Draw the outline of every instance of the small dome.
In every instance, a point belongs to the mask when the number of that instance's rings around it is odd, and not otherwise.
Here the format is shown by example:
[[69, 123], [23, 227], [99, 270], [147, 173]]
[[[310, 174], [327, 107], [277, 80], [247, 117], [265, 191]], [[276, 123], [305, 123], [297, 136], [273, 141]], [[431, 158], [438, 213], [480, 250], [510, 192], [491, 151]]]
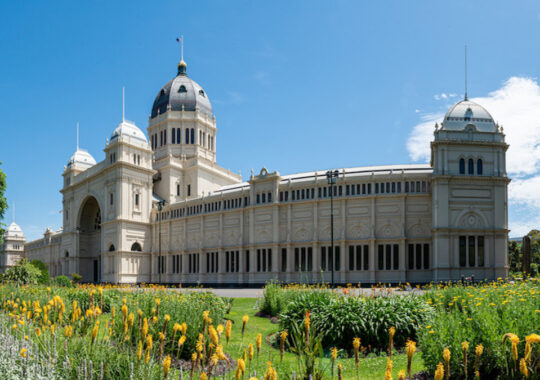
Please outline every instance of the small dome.
[[201, 86], [187, 76], [187, 65], [183, 60], [179, 63], [177, 76], [162, 87], [156, 97], [152, 107], [151, 118], [153, 118], [160, 114], [167, 112], [169, 106], [172, 111], [181, 111], [182, 109], [186, 111], [194, 111], [198, 108], [200, 112], [210, 115], [213, 114], [210, 101], [206, 93]]
[[24, 240], [24, 235], [22, 230], [19, 225], [18, 225], [14, 222], [12, 222], [5, 231], [4, 238], [23, 238]]
[[111, 142], [118, 138], [118, 137], [122, 135], [126, 136], [130, 136], [130, 137], [140, 141], [146, 143], [148, 142], [146, 137], [144, 133], [132, 122], [125, 120], [123, 120], [113, 132], [111, 136]]
[[81, 149], [77, 149], [77, 150], [71, 157], [68, 162], [67, 167], [70, 168], [75, 165], [81, 168], [86, 169], [96, 164], [96, 162], [94, 158], [88, 153], [88, 151]]
[[464, 100], [455, 104], [445, 115], [442, 125], [442, 130], [463, 130], [467, 126], [473, 124], [478, 131], [485, 132], [497, 132], [497, 127], [492, 117], [486, 109], [476, 103], [469, 100]]

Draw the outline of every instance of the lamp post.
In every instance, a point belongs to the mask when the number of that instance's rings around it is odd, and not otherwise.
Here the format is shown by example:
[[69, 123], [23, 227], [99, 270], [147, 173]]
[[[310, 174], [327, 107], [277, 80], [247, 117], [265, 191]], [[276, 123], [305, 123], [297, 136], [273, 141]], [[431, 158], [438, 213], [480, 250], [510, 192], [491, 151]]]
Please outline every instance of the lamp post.
[[161, 226], [162, 214], [162, 210], [165, 204], [165, 200], [161, 200], [157, 203], [158, 207], [158, 230], [159, 228], [158, 237], [158, 243], [159, 247], [158, 248], [159, 252], [158, 259], [158, 265], [159, 283], [161, 284], [162, 263], [161, 250]]
[[334, 191], [333, 189], [336, 182], [336, 178], [337, 178], [339, 174], [338, 170], [330, 170], [326, 172], [326, 174], [328, 183], [330, 186], [331, 210], [331, 254], [330, 258], [331, 274], [331, 285], [334, 286], [334, 268], [335, 264], [334, 245], [334, 230], [333, 223], [334, 225], [333, 204], [333, 195]]

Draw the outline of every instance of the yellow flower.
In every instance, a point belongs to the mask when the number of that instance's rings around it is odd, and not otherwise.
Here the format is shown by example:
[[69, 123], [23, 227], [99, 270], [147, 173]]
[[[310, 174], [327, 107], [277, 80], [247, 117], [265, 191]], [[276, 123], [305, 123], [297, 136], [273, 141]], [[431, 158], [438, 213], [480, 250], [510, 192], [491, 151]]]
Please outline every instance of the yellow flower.
[[534, 343], [540, 343], [540, 335], [535, 334], [531, 334], [525, 338], [526, 342], [531, 344]]
[[416, 350], [416, 342], [409, 340], [406, 343], [406, 351], [408, 358], [412, 358]]
[[228, 343], [231, 335], [232, 325], [232, 324], [231, 320], [228, 320], [226, 324], [225, 331], [225, 335], [227, 343]]
[[148, 335], [146, 339], [146, 350], [149, 351], [152, 349], [153, 343], [152, 335]]
[[160, 306], [160, 302], [161, 302], [160, 298], [156, 298], [155, 301], [156, 307], [159, 307]]
[[208, 331], [213, 344], [216, 346], [218, 345], [218, 340], [219, 340], [217, 332], [215, 328], [211, 325], [210, 324]]
[[137, 348], [137, 359], [140, 360], [142, 355], [142, 342], [143, 341], [139, 340]]
[[171, 359], [170, 355], [167, 355], [163, 361], [163, 367], [164, 377], [167, 378], [167, 374], [168, 375], [171, 363]]
[[250, 343], [248, 346], [248, 357], [250, 361], [253, 359], [254, 353], [254, 349], [252, 344]]
[[463, 341], [461, 345], [462, 345], [462, 350], [464, 351], [468, 351], [469, 347], [469, 343], [467, 341]]
[[262, 343], [262, 337], [261, 333], [258, 333], [256, 337], [256, 343], [257, 351], [259, 351], [261, 347]]
[[447, 348], [446, 347], [443, 351], [443, 358], [445, 362], [445, 363], [449, 363], [451, 355], [451, 353], [449, 349]]
[[396, 328], [392, 326], [389, 330], [389, 335], [391, 340], [394, 336], [396, 331]]
[[434, 377], [435, 380], [442, 380], [444, 376], [444, 371], [442, 363], [438, 363], [437, 366]]
[[178, 343], [178, 347], [181, 347], [184, 343], [186, 339], [186, 337], [187, 336], [183, 335], [179, 338]]
[[92, 331], [92, 339], [91, 343], [93, 344], [98, 333], [100, 321], [96, 321], [96, 322]]
[[404, 370], [400, 370], [398, 373], [398, 380], [405, 380], [405, 377], [406, 375]]
[[147, 338], [146, 337], [148, 332], [149, 325], [148, 327], [148, 322], [147, 318], [145, 318], [143, 319], [142, 336], [143, 340]]
[[207, 374], [204, 372], [202, 372], [200, 376], [200, 380], [207, 380]]
[[478, 355], [478, 357], [482, 355], [484, 348], [482, 344], [480, 344], [476, 346], [475, 351], [477, 357]]
[[27, 349], [26, 348], [22, 348], [20, 352], [20, 355], [24, 358], [28, 357], [27, 356], [26, 351], [27, 353]]
[[526, 379], [527, 378], [529, 377], [528, 367], [527, 369], [527, 364], [524, 358], [523, 357], [520, 361], [519, 367], [520, 371]]
[[334, 346], [331, 350], [331, 356], [332, 360], [334, 360], [335, 361], [337, 357], [338, 351], [339, 350], [335, 347]]

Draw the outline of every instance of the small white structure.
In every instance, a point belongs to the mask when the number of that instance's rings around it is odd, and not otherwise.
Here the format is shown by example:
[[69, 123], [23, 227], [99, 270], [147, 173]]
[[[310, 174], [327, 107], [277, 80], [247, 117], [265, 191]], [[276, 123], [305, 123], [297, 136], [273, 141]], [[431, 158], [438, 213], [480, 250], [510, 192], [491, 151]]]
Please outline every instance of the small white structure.
[[3, 239], [3, 243], [0, 252], [0, 273], [4, 273], [8, 269], [16, 264], [24, 255], [25, 237], [20, 227], [14, 222], [12, 222], [5, 231]]
[[[507, 243], [508, 238], [506, 152], [508, 147], [502, 130], [484, 108], [465, 98], [448, 111], [440, 127], [436, 125], [431, 145], [432, 157], [430, 165], [399, 165], [341, 168], [332, 190], [327, 183], [326, 170], [284, 176], [264, 169], [242, 183], [241, 176], [217, 165], [217, 125], [208, 94], [187, 75], [187, 66], [182, 59], [176, 76], [159, 90], [152, 107], [147, 130], [149, 138], [134, 124], [125, 120], [114, 130], [104, 149], [106, 159], [97, 163], [89, 153], [78, 148], [63, 172], [63, 231], [46, 233], [43, 239], [26, 244], [25, 255], [45, 261], [53, 275], [79, 273], [86, 282], [153, 282], [218, 285], [223, 284], [262, 284], [270, 279], [308, 282], [329, 281], [333, 268], [336, 283], [421, 282], [454, 280], [473, 275], [479, 280], [508, 276]], [[331, 192], [333, 190], [334, 250], [331, 249]], [[14, 245], [12, 231], [7, 244]]]

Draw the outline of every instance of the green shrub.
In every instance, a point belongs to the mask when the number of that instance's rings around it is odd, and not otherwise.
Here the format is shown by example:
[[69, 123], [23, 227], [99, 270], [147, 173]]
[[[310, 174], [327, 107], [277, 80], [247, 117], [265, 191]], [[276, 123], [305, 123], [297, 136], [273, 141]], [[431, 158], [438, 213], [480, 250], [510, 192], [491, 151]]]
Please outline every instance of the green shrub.
[[297, 298], [290, 301], [285, 310], [281, 315], [281, 328], [291, 331], [294, 325], [303, 319], [307, 311], [311, 312], [311, 324], [322, 334], [322, 342], [324, 347], [338, 347], [344, 349], [351, 349], [353, 337], [360, 337], [362, 346], [374, 351], [386, 351], [388, 344], [388, 331], [391, 326], [395, 327], [394, 346], [398, 348], [404, 345], [408, 338], [415, 339], [419, 328], [430, 316], [432, 312], [431, 308], [420, 296], [394, 296], [369, 298], [341, 295], [328, 290], [301, 291]]
[[50, 278], [48, 269], [46, 264], [43, 262], [39, 260], [34, 260], [30, 261], [30, 265], [31, 264], [40, 270], [41, 273], [38, 279], [38, 283], [44, 285], [48, 285], [50, 282]]
[[40, 270], [23, 258], [14, 266], [7, 270], [4, 276], [4, 281], [14, 283], [18, 285], [22, 285], [31, 284], [33, 285], [38, 283], [38, 280], [41, 274]]
[[[461, 343], [467, 341], [470, 347], [468, 352], [469, 374], [473, 373], [472, 365], [475, 359], [475, 347], [481, 343], [485, 348], [480, 361], [480, 372], [485, 378], [511, 379], [520, 377], [519, 371], [514, 371], [514, 363], [511, 358], [509, 342], [502, 344], [503, 334], [510, 333], [518, 335], [521, 341], [518, 347], [519, 359], [524, 356], [525, 336], [538, 332], [540, 324], [540, 299], [538, 295], [540, 288], [539, 280], [532, 279], [513, 283], [498, 282], [476, 286], [464, 286], [456, 285], [434, 288], [426, 292], [425, 297], [434, 307], [436, 311], [431, 321], [419, 333], [419, 343], [425, 363], [429, 371], [434, 371], [437, 363], [441, 361], [444, 348], [449, 348], [452, 354], [450, 363], [452, 378], [463, 376], [463, 358]], [[536, 375], [540, 369], [536, 368]]]
[[71, 275], [73, 282], [74, 283], [78, 283], [82, 280], [82, 276], [80, 274], [76, 273], [72, 273]]
[[57, 276], [54, 280], [54, 284], [61, 287], [72, 287], [73, 285], [71, 281], [67, 276], [61, 275], [59, 276]]

